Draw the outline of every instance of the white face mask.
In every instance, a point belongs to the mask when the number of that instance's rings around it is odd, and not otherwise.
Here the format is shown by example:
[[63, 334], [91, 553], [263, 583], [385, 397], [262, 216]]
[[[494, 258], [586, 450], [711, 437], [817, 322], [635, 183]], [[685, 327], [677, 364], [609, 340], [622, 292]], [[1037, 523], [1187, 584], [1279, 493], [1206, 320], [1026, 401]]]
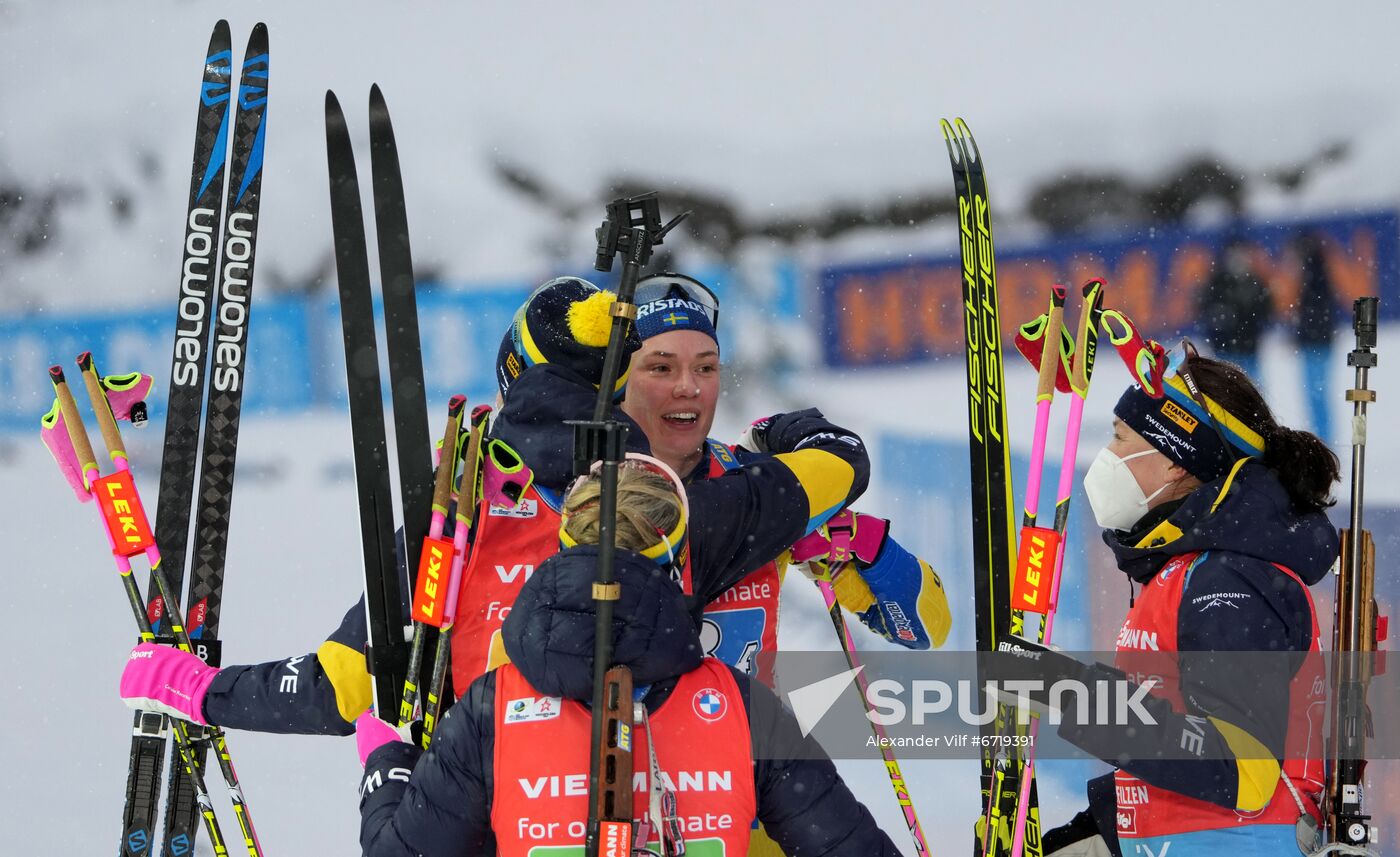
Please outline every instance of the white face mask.
[[1148, 512], [1148, 504], [1172, 483], [1164, 484], [1150, 495], [1146, 495], [1125, 463], [1132, 459], [1155, 454], [1157, 450], [1147, 450], [1120, 458], [1106, 448], [1102, 448], [1085, 474], [1083, 483], [1089, 502], [1099, 526], [1106, 529], [1129, 530]]

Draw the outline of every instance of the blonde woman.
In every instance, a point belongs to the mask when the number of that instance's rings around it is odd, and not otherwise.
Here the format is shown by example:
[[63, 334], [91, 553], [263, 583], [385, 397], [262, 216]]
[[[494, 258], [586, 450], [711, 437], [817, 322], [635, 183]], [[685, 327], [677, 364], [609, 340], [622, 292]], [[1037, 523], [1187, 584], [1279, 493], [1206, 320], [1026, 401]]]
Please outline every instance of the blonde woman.
[[[688, 516], [679, 481], [666, 464], [631, 454], [618, 476], [617, 577], [622, 587], [614, 621], [615, 661], [630, 667], [647, 715], [636, 731], [637, 816], [650, 818], [653, 806], [675, 823], [648, 826], [650, 844], [669, 854], [682, 844], [693, 854], [745, 855], [755, 818], [788, 853], [823, 855], [893, 855], [899, 853], [813, 742], [802, 739], [797, 723], [767, 688], [714, 658], [706, 657], [679, 583], [686, 563]], [[560, 538], [567, 548], [544, 562], [523, 588], [504, 627], [504, 644], [512, 662], [478, 678], [444, 719], [430, 754], [400, 740], [388, 726], [366, 715], [358, 725], [365, 772], [361, 840], [365, 855], [524, 855], [537, 848], [582, 846], [586, 806], [594, 619], [591, 591], [597, 554], [599, 487], [596, 475], [578, 482], [565, 498]]]

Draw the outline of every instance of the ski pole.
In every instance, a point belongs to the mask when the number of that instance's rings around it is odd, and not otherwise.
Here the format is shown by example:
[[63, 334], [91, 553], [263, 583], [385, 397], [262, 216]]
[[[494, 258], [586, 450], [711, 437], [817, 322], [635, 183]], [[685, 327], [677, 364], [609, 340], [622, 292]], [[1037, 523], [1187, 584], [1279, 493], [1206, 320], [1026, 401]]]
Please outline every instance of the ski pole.
[[[894, 755], [892, 745], [882, 725], [867, 716], [879, 747], [891, 785], [902, 811], [912, 837], [917, 855], [929, 855], [926, 840], [914, 806], [897, 759]], [[848, 664], [854, 672], [860, 696], [868, 716], [872, 711], [867, 695], [868, 682], [863, 673], [863, 665], [860, 661], [830, 580], [828, 570], [828, 578], [815, 580], [825, 600], [828, 613], [835, 628]]]
[[403, 727], [415, 717], [419, 699], [418, 681], [429, 627], [439, 627], [441, 622], [444, 566], [449, 571], [455, 559], [453, 542], [442, 538], [457, 458], [457, 445], [466, 398], [455, 394], [449, 401], [447, 422], [444, 432], [431, 501], [432, 510], [427, 536], [422, 545], [415, 592], [412, 604], [413, 635], [401, 698], [398, 725]]
[[[1067, 527], [1084, 406], [1093, 372], [1096, 353], [1098, 332], [1102, 311], [1104, 280], [1094, 279], [1085, 284], [1071, 377], [1072, 396], [1060, 472], [1054, 521], [1054, 564], [1045, 611], [1038, 633], [1038, 642], [1048, 644], [1051, 640], [1064, 558], [1062, 543]], [[1026, 822], [1029, 802], [1029, 786], [1034, 775], [1035, 745], [1039, 722], [1037, 718], [1030, 723], [1030, 742], [1027, 750], [1026, 775], [1022, 780], [1013, 835], [1011, 857], [1020, 857], [1025, 843]]]
[[[1025, 496], [1020, 551], [1013, 586], [1012, 607], [1037, 612], [1044, 609], [1042, 577], [1044, 553], [1053, 553], [1053, 547], [1039, 540], [1036, 524], [1050, 414], [1055, 392], [1059, 361], [1055, 351], [1063, 321], [1066, 288], [1061, 284], [1052, 285], [1050, 308], [1046, 315], [1041, 337], [1042, 350], [1038, 361], [1037, 410]], [[1027, 549], [1037, 545], [1047, 549], [1034, 555]]]
[[[124, 568], [123, 578], [128, 584], [127, 593], [143, 636], [154, 636], [131, 572], [129, 557], [144, 551], [150, 566], [150, 576], [164, 599], [171, 631], [180, 649], [193, 654], [194, 650], [177, 596], [161, 564], [161, 555], [149, 528], [130, 469], [122, 438], [101, 383], [91, 352], [83, 352], [77, 359], [101, 433], [115, 468], [117, 480], [108, 484], [107, 497], [98, 496], [99, 501], [110, 501], [115, 515], [103, 515], [114, 550], [128, 552], [117, 560], [119, 569]], [[218, 761], [248, 853], [253, 857], [263, 856], [221, 728], [211, 725], [204, 728]], [[177, 718], [171, 718], [178, 735], [185, 735], [186, 765], [192, 778], [203, 778], [193, 756], [193, 743], [188, 725]], [[207, 788], [200, 782], [197, 790], [205, 794], [201, 809], [207, 821], [213, 818], [213, 808], [208, 802]], [[130, 510], [124, 514], [112, 491], [118, 480]], [[81, 419], [69, 393], [72, 414], [65, 412], [65, 421], [71, 416], [80, 430]], [[87, 451], [95, 476], [96, 464], [88, 443]], [[121, 536], [111, 528], [115, 524], [121, 525]], [[134, 528], [141, 538], [137, 539], [130, 535]], [[212, 838], [218, 831], [212, 826], [209, 831]], [[218, 848], [224, 847], [220, 836]]]
[[[119, 468], [112, 476], [102, 477], [89, 439], [61, 366], [50, 366], [49, 373], [69, 438], [81, 468], [84, 486], [99, 506], [109, 544], [143, 642], [155, 642], [155, 635], [145, 611], [126, 548], [121, 546], [107, 519], [105, 497], [116, 498], [110, 507], [115, 512], [123, 512], [132, 525], [148, 530], [143, 513], [133, 515], [132, 502], [134, 487], [131, 478]], [[203, 819], [216, 855], [227, 855], [218, 821], [214, 815], [204, 779], [194, 757], [189, 724], [172, 717], [178, 749], [196, 789]], [[152, 538], [140, 538], [132, 547], [136, 554], [154, 544]], [[114, 462], [120, 460], [113, 454]]]
[[[1073, 355], [1073, 342], [1063, 330], [1063, 318], [1066, 289], [1061, 283], [1051, 286], [1050, 305], [1046, 313], [1021, 328], [1016, 345], [1038, 370], [1036, 397], [1037, 411], [1024, 504], [1020, 551], [1012, 583], [1011, 609], [1023, 612], [1044, 609], [1046, 575], [1044, 567], [1044, 556], [1053, 552], [1046, 539], [1044, 529], [1035, 527], [1051, 409], [1058, 382], [1061, 376], [1060, 367]], [[994, 788], [989, 791], [983, 815], [983, 855], [994, 853], [996, 845], [995, 831], [1004, 823], [1000, 804], [1005, 794], [1000, 770]], [[1032, 351], [1031, 330], [1039, 328], [1039, 354]], [[1029, 794], [1029, 779], [1025, 779], [1025, 793]]]
[[458, 488], [453, 539], [453, 554], [432, 671], [425, 702], [421, 741], [424, 749], [429, 748], [442, 708], [446, 676], [450, 661], [450, 645], [463, 571], [469, 550], [468, 542], [474, 522], [478, 498], [477, 486], [486, 425], [492, 409], [486, 405], [478, 405], [472, 412], [470, 418], [471, 427]]

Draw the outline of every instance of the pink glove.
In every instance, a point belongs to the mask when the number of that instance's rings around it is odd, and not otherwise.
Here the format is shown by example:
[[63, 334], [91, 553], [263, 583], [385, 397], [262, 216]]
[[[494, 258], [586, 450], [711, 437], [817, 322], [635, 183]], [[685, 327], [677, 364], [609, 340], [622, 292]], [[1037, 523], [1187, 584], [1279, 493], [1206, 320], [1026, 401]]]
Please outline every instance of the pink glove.
[[133, 649], [120, 681], [120, 693], [125, 703], [133, 709], [156, 712], [202, 725], [209, 725], [203, 714], [203, 704], [208, 688], [220, 670], [208, 666], [197, 656], [169, 646], [141, 642]]
[[368, 758], [374, 751], [388, 743], [396, 742], [411, 743], [407, 733], [412, 724], [399, 729], [378, 718], [372, 708], [359, 716], [355, 722], [357, 747], [361, 764], [365, 765]]
[[856, 513], [846, 509], [829, 519], [825, 525], [800, 539], [793, 545], [791, 562], [798, 564], [817, 559], [834, 571], [854, 558], [865, 568], [876, 562], [888, 529], [889, 521], [871, 515]]

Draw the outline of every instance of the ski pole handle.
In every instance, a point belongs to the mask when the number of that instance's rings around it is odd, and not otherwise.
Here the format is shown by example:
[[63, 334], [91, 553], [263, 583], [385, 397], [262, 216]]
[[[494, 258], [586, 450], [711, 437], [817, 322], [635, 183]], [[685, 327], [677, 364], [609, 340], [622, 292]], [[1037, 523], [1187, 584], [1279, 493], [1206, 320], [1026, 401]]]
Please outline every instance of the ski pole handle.
[[76, 453], [80, 464], [85, 488], [91, 492], [94, 482], [100, 474], [93, 449], [81, 416], [66, 380], [61, 366], [55, 365], [50, 367], [49, 373], [61, 410], [68, 435]]
[[75, 360], [82, 374], [97, 420], [101, 435], [108, 452], [113, 461], [127, 458], [122, 439], [104, 389], [96, 370], [91, 351], [84, 351]]
[[1055, 283], [1051, 288], [1051, 302], [1045, 332], [1042, 339], [1042, 351], [1039, 368], [1036, 394], [1037, 402], [1053, 398], [1058, 367], [1058, 351], [1059, 347], [1058, 334], [1062, 326], [1066, 291], [1065, 285]]

